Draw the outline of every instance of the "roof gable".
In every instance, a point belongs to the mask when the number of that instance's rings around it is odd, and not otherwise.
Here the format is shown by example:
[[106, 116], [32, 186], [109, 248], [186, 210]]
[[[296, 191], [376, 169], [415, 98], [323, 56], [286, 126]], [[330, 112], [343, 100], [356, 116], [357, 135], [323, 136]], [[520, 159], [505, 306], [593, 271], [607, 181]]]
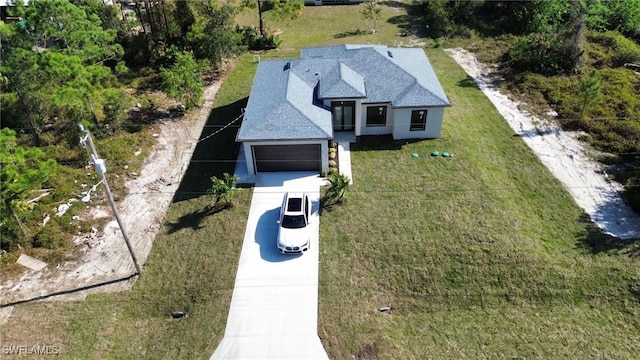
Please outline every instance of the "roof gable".
[[366, 97], [365, 84], [363, 76], [358, 73], [342, 62], [338, 62], [337, 65], [326, 74], [320, 78], [318, 96], [321, 98], [362, 98]]

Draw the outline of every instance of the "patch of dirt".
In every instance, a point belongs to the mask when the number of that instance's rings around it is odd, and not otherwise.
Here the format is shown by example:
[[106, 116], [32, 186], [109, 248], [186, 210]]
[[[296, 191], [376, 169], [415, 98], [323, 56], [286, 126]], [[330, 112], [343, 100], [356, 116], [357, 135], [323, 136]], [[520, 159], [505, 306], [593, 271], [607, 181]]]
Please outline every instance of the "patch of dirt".
[[[154, 240], [162, 225], [168, 208], [187, 168], [203, 128], [212, 109], [215, 97], [223, 81], [223, 76], [214, 81], [208, 81], [204, 90], [204, 104], [194, 113], [171, 120], [159, 122], [155, 127], [159, 130], [154, 136], [158, 141], [146, 159], [138, 176], [126, 182], [129, 193], [123, 200], [117, 203], [119, 214], [140, 266], [145, 263], [152, 248]], [[108, 206], [97, 206], [87, 213], [98, 219], [108, 216], [112, 219], [100, 230], [94, 228], [90, 233], [75, 238], [73, 253], [80, 255], [77, 260], [70, 260], [60, 264], [52, 264], [40, 271], [27, 270], [18, 280], [3, 282], [0, 287], [2, 305], [41, 297], [58, 300], [71, 300], [84, 298], [91, 292], [109, 292], [129, 289], [138, 277], [129, 277], [135, 273], [135, 268], [121, 232], [113, 214]], [[11, 313], [13, 306], [0, 308], [0, 326], [5, 323]], [[119, 279], [125, 280], [81, 291], [73, 290]], [[66, 293], [48, 298], [48, 295], [62, 292]]]

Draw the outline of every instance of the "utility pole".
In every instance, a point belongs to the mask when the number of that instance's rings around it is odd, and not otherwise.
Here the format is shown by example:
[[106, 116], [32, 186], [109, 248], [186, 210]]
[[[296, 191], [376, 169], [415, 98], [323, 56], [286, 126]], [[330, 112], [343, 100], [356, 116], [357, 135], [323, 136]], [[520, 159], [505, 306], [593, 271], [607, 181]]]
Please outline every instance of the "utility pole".
[[89, 131], [84, 129], [83, 125], [79, 124], [79, 128], [83, 135], [81, 138], [80, 143], [84, 147], [88, 146], [89, 155], [93, 161], [96, 170], [101, 177], [101, 181], [115, 217], [117, 221], [122, 234], [135, 266], [137, 275], [141, 276], [141, 269], [138, 263], [134, 252], [119, 215], [110, 189], [105, 176], [106, 170], [106, 165], [104, 159], [100, 159], [96, 150]]

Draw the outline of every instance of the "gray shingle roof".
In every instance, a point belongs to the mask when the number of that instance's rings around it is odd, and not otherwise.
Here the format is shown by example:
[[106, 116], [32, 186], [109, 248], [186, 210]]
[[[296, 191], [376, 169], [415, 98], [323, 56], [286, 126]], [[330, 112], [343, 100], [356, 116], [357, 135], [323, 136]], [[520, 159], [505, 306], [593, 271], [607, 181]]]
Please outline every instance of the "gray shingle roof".
[[336, 61], [336, 66], [323, 76], [319, 82], [319, 89], [318, 94], [319, 98], [327, 99], [334, 98], [362, 98], [366, 97], [366, 94], [364, 78], [345, 64], [341, 62]]
[[332, 139], [331, 110], [322, 107], [316, 99], [348, 98], [362, 98], [363, 103], [390, 103], [392, 107], [414, 107], [451, 106], [423, 50], [416, 48], [388, 48], [384, 46], [358, 45], [342, 45], [301, 49], [301, 59], [285, 60], [264, 60], [258, 65], [244, 119], [237, 136], [237, 141], [256, 140], [317, 139]]
[[332, 138], [331, 112], [312, 103], [314, 88], [290, 70], [283, 70], [288, 60], [269, 60], [260, 62], [257, 70], [243, 121], [237, 136], [236, 141], [259, 140], [314, 139], [328, 139]]

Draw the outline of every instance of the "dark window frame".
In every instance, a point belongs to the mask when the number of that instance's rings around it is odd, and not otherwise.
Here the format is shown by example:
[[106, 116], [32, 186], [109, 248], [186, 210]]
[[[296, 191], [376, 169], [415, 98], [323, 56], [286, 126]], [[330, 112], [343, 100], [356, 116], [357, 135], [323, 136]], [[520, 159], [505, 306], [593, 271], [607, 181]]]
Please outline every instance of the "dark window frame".
[[411, 114], [410, 125], [410, 131], [422, 131], [426, 130], [427, 115], [428, 113], [427, 109], [420, 109], [416, 110], [412, 110]]
[[[387, 125], [387, 106], [381, 105], [377, 105], [375, 106], [368, 106], [366, 116], [366, 127], [381, 127]], [[370, 110], [373, 112], [370, 114]]]

